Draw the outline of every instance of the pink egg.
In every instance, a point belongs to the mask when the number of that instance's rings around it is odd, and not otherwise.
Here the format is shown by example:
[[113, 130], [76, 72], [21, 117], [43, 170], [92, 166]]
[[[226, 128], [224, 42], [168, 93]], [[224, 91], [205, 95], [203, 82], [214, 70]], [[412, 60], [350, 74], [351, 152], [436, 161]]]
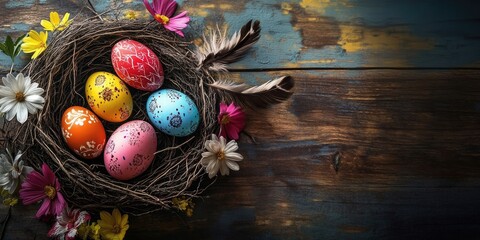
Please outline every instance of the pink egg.
[[164, 74], [162, 65], [156, 55], [151, 49], [139, 42], [129, 39], [118, 41], [113, 47], [111, 55], [112, 64], [116, 73], [125, 83], [134, 88], [145, 91], [153, 91], [159, 89], [164, 80]]
[[136, 177], [145, 172], [153, 160], [157, 147], [157, 140], [154, 128], [147, 122], [139, 120], [136, 120], [125, 123], [117, 128], [110, 137], [106, 145], [104, 153], [104, 161], [106, 169], [111, 176], [119, 180], [129, 180]]

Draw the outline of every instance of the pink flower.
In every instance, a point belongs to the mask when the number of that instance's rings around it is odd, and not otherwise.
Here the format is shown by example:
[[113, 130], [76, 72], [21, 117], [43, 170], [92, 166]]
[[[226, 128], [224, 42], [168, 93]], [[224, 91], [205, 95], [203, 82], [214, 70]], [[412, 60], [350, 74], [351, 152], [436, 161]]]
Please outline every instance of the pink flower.
[[177, 7], [177, 3], [173, 0], [153, 0], [153, 4], [151, 6], [148, 0], [143, 0], [144, 4], [147, 9], [157, 22], [161, 23], [165, 28], [176, 33], [184, 38], [184, 35], [181, 30], [186, 27], [190, 20], [188, 16], [186, 11], [183, 12], [174, 17], [172, 17]]
[[219, 135], [228, 138], [236, 140], [239, 138], [239, 133], [244, 129], [245, 125], [245, 114], [242, 110], [241, 107], [237, 106], [233, 103], [229, 105], [222, 103], [220, 103], [220, 113], [218, 116], [218, 120], [220, 124], [220, 131]]
[[36, 217], [39, 218], [44, 215], [57, 215], [61, 213], [66, 204], [65, 200], [63, 196], [60, 192], [61, 187], [59, 182], [52, 171], [47, 164], [43, 163], [42, 167], [42, 171], [43, 175], [36, 171], [33, 171], [29, 174], [27, 176], [24, 182], [21, 187], [20, 193], [20, 197], [24, 205], [28, 205], [39, 202], [40, 200], [44, 200], [40, 208], [36, 213]]
[[63, 210], [61, 214], [57, 216], [55, 224], [51, 228], [48, 233], [48, 237], [54, 238], [55, 237], [59, 239], [74, 240], [77, 234], [77, 230], [81, 224], [85, 223], [90, 220], [90, 215], [85, 211], [81, 211], [78, 209], [71, 210], [68, 207]]

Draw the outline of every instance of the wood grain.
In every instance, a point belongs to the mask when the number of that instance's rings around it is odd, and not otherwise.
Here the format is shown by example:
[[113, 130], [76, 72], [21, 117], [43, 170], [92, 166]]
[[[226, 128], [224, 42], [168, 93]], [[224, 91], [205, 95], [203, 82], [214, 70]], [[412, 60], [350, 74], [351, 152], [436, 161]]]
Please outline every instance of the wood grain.
[[[422, 239], [477, 239], [480, 234], [480, 145], [480, 84], [479, 57], [480, 47], [478, 26], [479, 2], [467, 0], [457, 1], [398, 1], [308, 0], [288, 1], [247, 0], [237, 1], [211, 0], [181, 1], [180, 10], [188, 10], [193, 19], [186, 35], [195, 41], [206, 27], [225, 23], [235, 30], [252, 18], [259, 19], [263, 25], [262, 39], [245, 60], [232, 67], [244, 71], [233, 75], [251, 84], [282, 75], [292, 75], [296, 80], [295, 94], [289, 101], [266, 111], [248, 111], [249, 120], [246, 131], [256, 139], [256, 144], [244, 135], [240, 142], [240, 151], [245, 157], [239, 171], [218, 179], [196, 203], [194, 216], [189, 218], [179, 213], [160, 213], [130, 218], [131, 226], [125, 239]], [[33, 28], [39, 29], [39, 22], [53, 10], [76, 13], [84, 6], [82, 1], [50, 0], [28, 1], [0, 0], [0, 41], [8, 34], [17, 36]], [[33, 219], [38, 206], [15, 206], [3, 239], [45, 239], [49, 224]], [[113, 17], [122, 18], [125, 11], [134, 10], [139, 17], [148, 17], [140, 1], [92, 0], [98, 13], [117, 8]], [[1, 56], [0, 72], [10, 67], [9, 60]], [[6, 207], [0, 207], [0, 219], [7, 211]]]
[[[480, 154], [480, 129], [478, 125], [480, 118], [480, 75], [478, 71], [460, 70], [453, 71], [399, 70], [329, 71], [303, 71], [269, 72], [270, 75], [291, 75], [297, 80], [296, 93], [291, 100], [266, 111], [248, 112], [247, 132], [256, 138], [256, 144], [244, 135], [240, 142], [240, 151], [245, 157], [240, 170], [229, 177], [222, 177], [197, 201], [194, 216], [190, 218], [175, 213], [159, 213], [137, 218], [131, 217], [131, 226], [126, 239], [268, 239], [406, 239], [430, 239], [472, 238], [480, 233], [480, 222], [477, 217], [480, 213], [480, 166], [477, 160]], [[23, 240], [37, 235], [37, 239], [42, 239], [40, 231], [45, 232], [45, 224], [31, 221], [26, 225], [21, 223], [27, 219], [31, 219], [36, 209], [31, 207], [24, 209], [20, 206], [15, 208], [12, 219], [7, 228], [6, 239], [16, 239], [17, 233]]]

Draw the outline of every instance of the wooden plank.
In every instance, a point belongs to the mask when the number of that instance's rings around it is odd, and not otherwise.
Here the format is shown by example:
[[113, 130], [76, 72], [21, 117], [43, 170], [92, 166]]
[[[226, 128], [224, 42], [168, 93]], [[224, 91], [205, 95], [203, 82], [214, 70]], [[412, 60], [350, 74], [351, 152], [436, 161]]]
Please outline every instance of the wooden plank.
[[[10, 0], [2, 0], [0, 3], [0, 13], [2, 16], [0, 19], [0, 41], [4, 41], [6, 36], [9, 35], [15, 38], [23, 34], [28, 33], [29, 29], [34, 29], [38, 31], [43, 30], [39, 22], [43, 19], [49, 19], [49, 13], [52, 11], [58, 11], [62, 16], [64, 12], [68, 12], [72, 13], [72, 16], [76, 15], [84, 5], [83, 0], [41, 0], [37, 1], [29, 0], [24, 1]], [[2, 53], [0, 53], [0, 72], [4, 72], [10, 69], [11, 64], [11, 60]], [[29, 56], [22, 54], [16, 59], [17, 64], [15, 68], [18, 70], [29, 60]]]
[[[480, 63], [477, 52], [480, 52], [478, 21], [480, 2], [471, 0], [455, 1], [416, 1], [412, 0], [404, 1], [387, 0], [379, 2], [374, 0], [359, 1], [347, 0], [337, 0], [321, 1], [314, 0], [280, 1], [261, 0], [257, 1], [193, 0], [195, 1], [180, 1], [179, 10], [188, 10], [192, 18], [191, 25], [187, 30], [189, 39], [198, 42], [205, 28], [224, 24], [230, 26], [231, 31], [237, 30], [251, 18], [261, 20], [263, 29], [262, 37], [248, 58], [232, 66], [233, 68], [252, 69], [279, 68], [336, 68], [365, 67], [418, 67], [422, 68], [439, 67], [445, 68], [462, 67], [479, 67]], [[77, 0], [63, 1], [57, 0], [25, 1], [7, 0], [0, 3], [0, 12], [5, 17], [0, 20], [0, 32], [19, 36], [31, 28], [40, 29], [40, 20], [48, 17], [48, 13], [53, 10], [76, 13], [83, 6], [83, 1]], [[110, 11], [115, 18], [124, 18], [127, 12], [132, 11], [140, 18], [149, 17], [141, 1], [91, 0], [98, 12]], [[1, 56], [0, 63], [3, 69], [10, 65], [7, 58]], [[5, 39], [2, 33], [0, 40]]]
[[[259, 19], [263, 24], [262, 37], [250, 58], [232, 66], [236, 68], [259, 69], [263, 68], [334, 67], [478, 67], [480, 63], [476, 53], [480, 50], [479, 34], [476, 29], [480, 6], [478, 1], [412, 1], [398, 1], [390, 0], [379, 2], [374, 0], [362, 1], [342, 0], [320, 1], [316, 0], [278, 1], [250, 1], [246, 0], [240, 1], [211, 0], [207, 1], [180, 1], [181, 10], [188, 10], [193, 19], [189, 32], [195, 37], [202, 33], [205, 28], [224, 24], [230, 27], [231, 32], [237, 30], [250, 19]], [[119, 6], [117, 1], [93, 1], [97, 11], [102, 12]], [[125, 9], [135, 9], [141, 16], [142, 3], [134, 2], [120, 6], [121, 12]]]
[[[333, 70], [327, 71], [297, 71], [252, 73], [265, 78], [288, 74], [296, 79], [295, 93], [291, 100], [266, 111], [249, 111], [246, 131], [257, 139], [256, 145], [248, 137], [242, 136], [239, 150], [246, 158], [240, 165], [240, 171], [219, 179], [196, 203], [194, 216], [190, 218], [174, 213], [162, 213], [130, 218], [131, 225], [126, 239], [238, 239], [305, 239], [458, 239], [471, 239], [480, 234], [480, 164], [478, 160], [480, 153], [480, 71], [462, 70], [447, 71], [415, 70]], [[8, 226], [5, 239], [15, 239], [18, 233], [21, 239], [42, 238], [46, 227], [33, 221], [22, 223], [33, 216], [36, 209], [17, 206], [12, 219]], [[250, 73], [241, 73], [237, 77], [250, 78]], [[5, 213], [5, 208], [1, 208], [0, 215]]]

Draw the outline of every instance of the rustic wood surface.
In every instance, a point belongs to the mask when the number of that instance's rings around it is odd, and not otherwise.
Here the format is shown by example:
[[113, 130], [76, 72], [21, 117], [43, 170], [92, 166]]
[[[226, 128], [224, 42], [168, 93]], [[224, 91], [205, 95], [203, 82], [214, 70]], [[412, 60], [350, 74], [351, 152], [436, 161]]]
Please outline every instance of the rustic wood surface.
[[[251, 18], [261, 20], [263, 29], [261, 41], [246, 58], [232, 67], [237, 71], [232, 76], [250, 83], [262, 82], [275, 76], [288, 74], [296, 79], [295, 95], [288, 101], [266, 111], [248, 112], [247, 132], [256, 138], [257, 144], [244, 135], [240, 141], [240, 151], [245, 157], [240, 171], [221, 178], [197, 201], [193, 217], [170, 213], [158, 213], [140, 217], [131, 217], [126, 239], [480, 239], [480, 33], [479, 29], [480, 4], [475, 1], [383, 1], [323, 0], [279, 1], [257, 0], [228, 1], [224, 0], [181, 1], [181, 8], [189, 11], [193, 19], [187, 35], [195, 40], [204, 29], [217, 23], [228, 25], [234, 30]], [[78, 13], [85, 5], [83, 1], [32, 0], [28, 1], [0, 0], [0, 41], [8, 34], [17, 36], [32, 28], [39, 28], [39, 20], [47, 18], [50, 11]], [[4, 239], [45, 239], [49, 226], [35, 219], [36, 206], [14, 206], [5, 231]], [[116, 17], [122, 17], [125, 11], [132, 10], [140, 17], [147, 16], [140, 1], [99, 1], [91, 1], [99, 13], [116, 7]], [[3, 73], [9, 66], [8, 58], [1, 57], [0, 63]], [[0, 206], [0, 217], [6, 215], [8, 209]]]

